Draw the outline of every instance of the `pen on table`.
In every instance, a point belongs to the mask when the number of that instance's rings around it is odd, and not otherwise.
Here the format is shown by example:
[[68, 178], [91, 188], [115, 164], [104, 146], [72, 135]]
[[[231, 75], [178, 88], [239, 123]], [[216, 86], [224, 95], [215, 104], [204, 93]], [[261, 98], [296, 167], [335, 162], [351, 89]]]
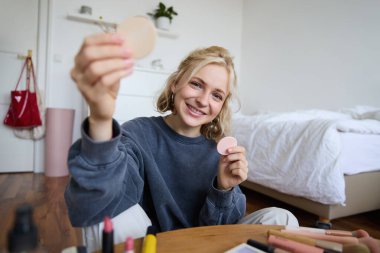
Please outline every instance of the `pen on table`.
[[111, 220], [107, 215], [104, 219], [104, 224], [102, 242], [102, 253], [113, 253], [114, 251], [114, 246], [113, 229], [113, 225]]
[[314, 246], [316, 246], [325, 249], [332, 250], [336, 252], [342, 252], [343, 250], [343, 245], [338, 243], [324, 240], [313, 239], [309, 237], [280, 231], [270, 229], [272, 230], [268, 230], [268, 235], [273, 235], [281, 237], [309, 245]]
[[263, 243], [256, 241], [252, 239], [248, 239], [247, 242], [247, 244], [252, 246], [256, 248], [264, 251], [270, 253], [289, 253], [289, 251], [281, 250], [283, 249], [276, 248], [270, 245], [267, 245]]
[[156, 231], [155, 227], [151, 226], [150, 225], [147, 229], [147, 233], [143, 241], [142, 253], [156, 253], [157, 240], [156, 237]]

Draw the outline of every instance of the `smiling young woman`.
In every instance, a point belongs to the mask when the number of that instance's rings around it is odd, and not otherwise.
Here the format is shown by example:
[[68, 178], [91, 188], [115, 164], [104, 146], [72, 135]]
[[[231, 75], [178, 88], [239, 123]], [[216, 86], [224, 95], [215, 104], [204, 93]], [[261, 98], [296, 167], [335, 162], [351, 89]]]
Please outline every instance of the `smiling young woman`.
[[216, 46], [198, 49], [190, 53], [180, 64], [178, 68], [169, 78], [157, 102], [157, 110], [168, 116], [136, 118], [120, 125], [112, 118], [119, 85], [119, 79], [131, 73], [134, 64], [128, 49], [124, 48], [122, 38], [103, 35], [94, 35], [102, 38], [87, 39], [76, 58], [76, 64], [72, 72], [77, 85], [90, 107], [90, 116], [82, 124], [82, 138], [71, 146], [69, 158], [69, 166], [71, 177], [65, 195], [71, 221], [74, 226], [84, 227], [84, 239], [91, 250], [99, 249], [102, 221], [105, 216], [111, 217], [114, 224], [115, 241], [119, 242], [129, 235], [140, 237], [145, 235], [147, 227], [152, 224], [160, 231], [207, 225], [231, 224], [240, 222], [294, 225], [298, 223], [295, 217], [284, 209], [267, 209], [244, 217], [246, 208], [246, 199], [238, 185], [247, 178], [248, 166], [244, 148], [238, 145], [227, 149], [227, 154], [219, 155], [216, 147], [217, 141], [229, 133], [231, 113], [229, 104], [236, 91], [236, 76], [231, 55], [226, 49]]
[[170, 115], [165, 118], [166, 123], [177, 132], [188, 137], [196, 137], [201, 135], [201, 126], [213, 121], [217, 117], [221, 110], [228, 93], [228, 74], [224, 66], [213, 64], [209, 64], [200, 69], [189, 81], [181, 82], [172, 86], [171, 89], [173, 93], [174, 106], [176, 108], [176, 113]]
[[[210, 139], [218, 140], [224, 135], [228, 134], [230, 129], [230, 120], [231, 116], [230, 103], [233, 98], [237, 98], [236, 92], [237, 88], [237, 84], [236, 75], [232, 58], [228, 51], [222, 47], [212, 46], [212, 47], [196, 50], [190, 53], [188, 57], [182, 61], [177, 70], [169, 77], [165, 88], [157, 102], [157, 107], [160, 112], [164, 112], [171, 111], [173, 117], [177, 112], [177, 108], [181, 109], [181, 99], [177, 102], [176, 95], [182, 89], [192, 87], [194, 91], [192, 96], [193, 100], [188, 103], [182, 106], [195, 113], [194, 117], [200, 114], [208, 115], [200, 118], [205, 119], [201, 124], [200, 133]], [[170, 124], [171, 120], [166, 121]], [[179, 108], [176, 103], [179, 103]]]

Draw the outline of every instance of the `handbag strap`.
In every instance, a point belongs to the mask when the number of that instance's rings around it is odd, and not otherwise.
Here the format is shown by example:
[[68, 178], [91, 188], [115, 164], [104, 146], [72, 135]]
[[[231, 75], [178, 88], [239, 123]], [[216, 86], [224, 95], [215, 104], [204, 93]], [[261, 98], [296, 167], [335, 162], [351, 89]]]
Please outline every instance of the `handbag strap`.
[[34, 90], [37, 94], [38, 89], [37, 88], [37, 80], [35, 76], [35, 74], [33, 62], [31, 56], [30, 59], [30, 69], [28, 70], [31, 70], [32, 76], [34, 86]]
[[30, 71], [31, 65], [29, 61], [28, 62], [26, 68], [26, 90], [29, 91], [30, 91], [30, 77], [31, 69]]
[[[31, 57], [27, 57], [22, 69], [18, 82], [15, 89], [16, 91], [21, 79], [21, 77], [24, 71], [27, 64], [30, 64], [30, 66], [27, 66], [26, 79], [26, 90], [29, 91], [30, 91], [30, 77], [31, 77], [30, 73], [32, 73], [32, 77], [34, 85], [34, 91], [37, 95], [37, 89], [36, 80], [34, 72], [34, 68], [33, 63]], [[27, 103], [29, 95], [29, 92], [26, 92], [26, 96], [24, 102], [24, 103], [20, 112], [19, 115], [16, 116], [19, 118], [21, 118], [26, 108]]]
[[28, 58], [30, 57], [26, 57], [26, 59], [23, 65], [19, 78], [17, 82], [17, 84], [15, 88], [16, 91], [18, 87], [22, 76], [25, 69], [27, 62], [28, 64]]
[[[37, 90], [37, 86], [36, 79], [35, 75], [33, 62], [31, 57], [26, 57], [26, 59], [23, 65], [22, 70], [19, 77], [15, 90], [17, 90], [18, 87], [21, 80], [21, 78], [25, 69], [26, 68], [27, 68], [26, 77], [26, 90], [30, 90], [30, 79], [32, 76], [34, 88], [34, 92], [38, 91]], [[27, 64], [30, 64], [28, 67]], [[32, 75], [29, 74], [32, 73]]]

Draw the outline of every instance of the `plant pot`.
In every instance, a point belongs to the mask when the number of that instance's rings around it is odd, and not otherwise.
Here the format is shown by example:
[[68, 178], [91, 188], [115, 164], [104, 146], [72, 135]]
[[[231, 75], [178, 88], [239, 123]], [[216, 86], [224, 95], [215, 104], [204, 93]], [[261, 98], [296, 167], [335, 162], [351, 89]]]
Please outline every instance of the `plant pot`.
[[160, 17], [156, 19], [156, 27], [159, 29], [166, 30], [166, 31], [170, 30], [170, 19], [168, 17], [162, 16], [164, 17]]

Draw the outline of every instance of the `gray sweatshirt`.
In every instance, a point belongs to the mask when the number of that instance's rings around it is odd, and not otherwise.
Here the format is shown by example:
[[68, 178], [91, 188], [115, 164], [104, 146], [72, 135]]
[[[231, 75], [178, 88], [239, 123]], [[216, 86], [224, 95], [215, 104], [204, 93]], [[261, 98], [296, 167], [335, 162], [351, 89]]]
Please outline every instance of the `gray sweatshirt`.
[[180, 135], [171, 129], [164, 121], [162, 117], [136, 118], [120, 126], [115, 120], [113, 124], [113, 137], [110, 141], [102, 142], [94, 142], [88, 135], [88, 119], [82, 124], [82, 138], [73, 144], [69, 152], [68, 162], [71, 178], [64, 193], [69, 212], [69, 216], [73, 225], [81, 227], [92, 225], [101, 222], [105, 216], [114, 217], [135, 204], [140, 204], [159, 231], [165, 231], [182, 228], [206, 225], [231, 224], [236, 223], [245, 214], [246, 200], [238, 185], [229, 191], [222, 191], [215, 188], [218, 162], [220, 157], [216, 150], [216, 143], [202, 136], [191, 138]]

